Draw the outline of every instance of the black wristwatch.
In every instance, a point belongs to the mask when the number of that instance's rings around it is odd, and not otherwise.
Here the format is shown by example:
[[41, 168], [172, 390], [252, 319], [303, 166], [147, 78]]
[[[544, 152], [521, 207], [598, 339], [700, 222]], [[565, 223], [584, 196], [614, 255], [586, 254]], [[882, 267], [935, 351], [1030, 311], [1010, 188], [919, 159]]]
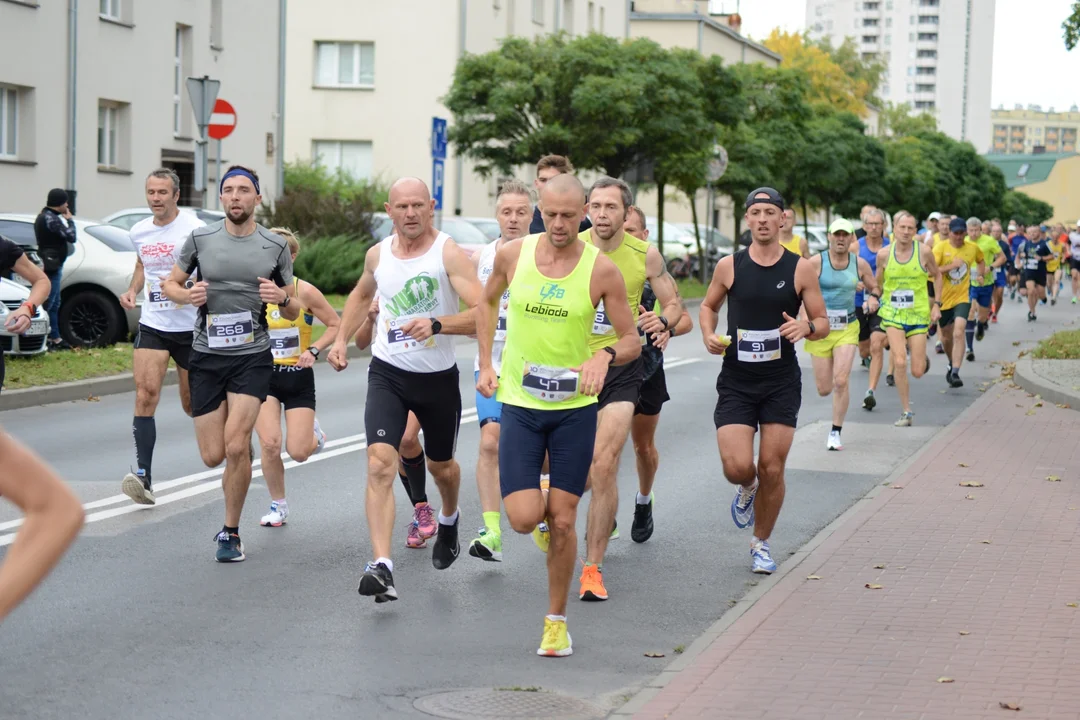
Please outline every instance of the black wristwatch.
[[442, 325], [440, 321], [432, 316], [431, 321], [431, 326], [433, 335], [436, 335], [440, 333], [442, 329]]
[[815, 327], [813, 323], [813, 322], [808, 320], [808, 325], [809, 331], [808, 335], [813, 335], [815, 331]]
[[609, 365], [613, 363], [617, 357], [617, 353], [613, 347], [608, 346], [601, 349], [606, 352], [609, 353], [611, 357], [611, 362], [610, 360]]
[[290, 303], [291, 301], [291, 297], [286, 294], [286, 296], [283, 302], [279, 304], [279, 307], [283, 308], [287, 307]]
[[665, 316], [661, 315], [660, 314], [659, 318], [663, 325], [665, 330], [669, 330], [669, 322]]
[[319, 349], [314, 346], [309, 346], [307, 350], [318, 360], [320, 353]]

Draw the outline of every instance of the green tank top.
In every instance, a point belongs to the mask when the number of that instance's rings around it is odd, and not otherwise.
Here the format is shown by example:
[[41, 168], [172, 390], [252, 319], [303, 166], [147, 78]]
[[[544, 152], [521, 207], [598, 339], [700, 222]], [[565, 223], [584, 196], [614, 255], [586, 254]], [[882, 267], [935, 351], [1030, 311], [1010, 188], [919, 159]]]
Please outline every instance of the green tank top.
[[[613, 251], [604, 253], [619, 269], [625, 282], [629, 304], [635, 324], [637, 322], [640, 302], [646, 279], [646, 258], [650, 244], [628, 234], [624, 234], [623, 242]], [[594, 353], [602, 348], [614, 345], [618, 339], [601, 302], [596, 309], [589, 346]], [[585, 230], [578, 237], [591, 247], [595, 247], [592, 238], [591, 230]]]
[[590, 289], [592, 273], [599, 251], [586, 242], [581, 258], [570, 274], [563, 278], [548, 278], [537, 269], [534, 255], [541, 235], [537, 234], [524, 238], [509, 292], [506, 343], [504, 347], [497, 400], [506, 404], [541, 410], [563, 410], [581, 407], [598, 402], [595, 396], [581, 395], [578, 391], [578, 374], [568, 369], [580, 365], [595, 354], [589, 346], [596, 310], [592, 303]]
[[890, 243], [889, 261], [885, 268], [881, 302], [878, 314], [881, 320], [904, 325], [928, 325], [930, 320], [930, 308], [928, 288], [928, 273], [922, 266], [920, 256], [920, 248], [918, 244], [914, 245], [911, 258], [905, 263], [899, 262], [896, 257], [898, 243]]

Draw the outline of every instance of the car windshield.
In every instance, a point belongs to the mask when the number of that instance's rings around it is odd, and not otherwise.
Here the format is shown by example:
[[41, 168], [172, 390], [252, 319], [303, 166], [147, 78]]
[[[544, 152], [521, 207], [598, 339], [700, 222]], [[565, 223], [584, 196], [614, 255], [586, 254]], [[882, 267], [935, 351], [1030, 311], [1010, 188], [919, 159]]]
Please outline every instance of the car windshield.
[[118, 252], [135, 252], [135, 249], [130, 239], [130, 235], [128, 231], [113, 225], [93, 225], [85, 228], [85, 233], [100, 241], [111, 249]]
[[463, 244], [468, 245], [485, 245], [489, 242], [489, 238], [474, 225], [459, 218], [449, 217], [444, 217], [442, 221], [442, 226], [440, 229], [454, 239], [459, 245]]
[[486, 235], [488, 239], [494, 241], [500, 236], [501, 232], [497, 221], [492, 220], [477, 219], [468, 221], [477, 227]]

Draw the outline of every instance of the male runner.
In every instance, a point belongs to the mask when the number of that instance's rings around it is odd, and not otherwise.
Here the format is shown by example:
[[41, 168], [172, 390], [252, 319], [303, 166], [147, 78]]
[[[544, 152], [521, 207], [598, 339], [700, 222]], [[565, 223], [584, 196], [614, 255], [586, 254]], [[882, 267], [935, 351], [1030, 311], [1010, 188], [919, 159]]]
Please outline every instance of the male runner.
[[982, 233], [982, 223], [976, 216], [967, 219], [967, 239], [981, 248], [988, 271], [980, 281], [973, 280], [970, 287], [971, 307], [965, 332], [965, 337], [968, 350], [966, 360], [972, 363], [975, 359], [973, 341], [983, 339], [988, 328], [990, 315], [993, 304], [993, 295], [996, 275], [1007, 260], [997, 241], [991, 235]]
[[[777, 569], [767, 542], [775, 526], [785, 495], [784, 469], [801, 405], [801, 377], [794, 344], [803, 339], [821, 340], [829, 334], [828, 316], [818, 280], [808, 261], [780, 247], [778, 241], [785, 201], [775, 189], [763, 187], [751, 192], [745, 200], [745, 218], [753, 239], [747, 250], [719, 260], [699, 313], [699, 323], [707, 351], [725, 358], [717, 380], [718, 399], [714, 414], [718, 446], [726, 479], [737, 487], [730, 509], [737, 528], [755, 524], [751, 542], [752, 572], [770, 574]], [[718, 312], [728, 299], [727, 337], [716, 335]], [[756, 468], [754, 460], [754, 436], [759, 426], [761, 431], [759, 455]], [[804, 307], [808, 320], [799, 319], [800, 307]]]
[[[631, 426], [631, 437], [635, 453], [639, 484], [635, 503], [631, 537], [634, 542], [642, 543], [650, 539], [654, 531], [652, 490], [659, 463], [659, 454], [655, 445], [655, 436], [662, 407], [669, 398], [662, 358], [671, 337], [688, 333], [694, 326], [685, 307], [679, 321], [672, 329], [649, 335], [639, 327], [638, 332], [645, 340], [642, 350], [644, 379], [635, 408]], [[638, 206], [632, 206], [624, 227], [624, 233], [648, 242], [649, 233], [643, 212]], [[639, 325], [645, 322], [643, 315], [649, 308], [655, 312], [660, 309], [650, 283], [646, 281], [639, 310]]]
[[964, 358], [965, 330], [970, 309], [970, 295], [971, 267], [977, 267], [975, 279], [979, 283], [986, 274], [986, 265], [981, 247], [966, 239], [967, 224], [961, 218], [954, 218], [950, 221], [948, 239], [936, 245], [933, 250], [935, 261], [943, 274], [947, 274], [949, 280], [944, 283], [940, 318], [941, 338], [948, 361], [946, 377], [949, 386], [955, 388], [962, 387], [963, 383], [959, 376], [959, 370]]
[[[510, 242], [498, 250], [477, 315], [480, 369], [476, 388], [486, 397], [496, 396], [503, 404], [499, 464], [501, 491], [511, 527], [518, 533], [531, 533], [545, 520], [549, 527], [547, 555], [549, 603], [538, 655], [558, 658], [572, 654], [572, 642], [566, 626], [566, 603], [577, 551], [576, 511], [587, 482], [598, 424], [597, 396], [612, 373], [608, 366], [635, 361], [641, 350], [628, 304], [624, 280], [615, 263], [576, 234], [586, 204], [584, 188], [576, 178], [566, 173], [548, 182], [541, 191], [540, 204], [546, 232]], [[501, 375], [491, 360], [499, 306], [506, 289], [510, 291]], [[609, 309], [606, 315], [618, 340], [599, 349], [591, 348], [591, 335], [599, 304]], [[550, 490], [546, 500], [538, 482], [545, 455], [550, 457]], [[609, 213], [597, 213], [594, 218], [607, 221]]]
[[[366, 510], [374, 560], [367, 563], [357, 591], [379, 603], [397, 600], [390, 549], [395, 513], [393, 486], [398, 463], [398, 449], [411, 410], [416, 416], [424, 432], [425, 454], [443, 501], [432, 559], [435, 569], [447, 569], [458, 557], [460, 467], [454, 457], [461, 412], [461, 400], [452, 335], [469, 335], [476, 329], [473, 314], [481, 289], [470, 259], [450, 237], [432, 227], [434, 202], [424, 181], [406, 177], [392, 184], [386, 209], [398, 231], [367, 251], [364, 272], [346, 301], [339, 332], [327, 360], [339, 371], [348, 366], [346, 343], [361, 325], [376, 292], [380, 299], [376, 336], [369, 365], [365, 420], [368, 474]], [[469, 309], [459, 311], [461, 300]]]
[[[859, 327], [856, 323], [857, 293], [856, 289], [860, 282], [867, 288], [867, 311], [875, 317], [880, 297], [873, 272], [869, 264], [857, 254], [850, 251], [855, 229], [850, 221], [838, 217], [829, 228], [829, 249], [809, 260], [812, 270], [817, 274], [826, 309], [830, 332], [823, 340], [806, 340], [805, 349], [811, 354], [817, 389], [821, 397], [833, 394], [832, 428], [827, 438], [826, 450], [843, 450], [841, 438], [842, 427], [849, 405], [849, 378], [859, 338]], [[881, 212], [874, 208], [871, 213]]]
[[[220, 562], [240, 562], [246, 558], [239, 534], [239, 523], [251, 479], [251, 434], [261, 407], [268, 394], [273, 368], [270, 338], [265, 321], [265, 304], [277, 304], [283, 317], [294, 320], [299, 314], [299, 304], [291, 301], [295, 298], [291, 258], [286, 241], [255, 222], [254, 214], [262, 199], [256, 172], [235, 164], [227, 170], [219, 185], [221, 203], [227, 214], [224, 221], [195, 229], [183, 245], [176, 263], [161, 290], [171, 302], [198, 307], [190, 364], [191, 405], [198, 445], [205, 465], [215, 467], [226, 460], [222, 483], [225, 499], [225, 524], [218, 536], [216, 559]], [[195, 271], [200, 279], [189, 289], [184, 286]]]
[[188, 370], [197, 310], [193, 305], [177, 305], [163, 294], [162, 284], [177, 263], [181, 248], [194, 230], [204, 225], [193, 213], [180, 213], [177, 205], [179, 197], [179, 178], [172, 169], [161, 168], [150, 173], [145, 182], [147, 202], [153, 214], [132, 227], [129, 235], [138, 255], [129, 289], [118, 298], [125, 309], [134, 309], [138, 295], [145, 287], [146, 291], [133, 351], [133, 366], [136, 389], [135, 410], [132, 426], [136, 453], [137, 470], [130, 472], [122, 479], [122, 491], [136, 503], [152, 505], [156, 502], [152, 489], [152, 460], [156, 439], [155, 413], [170, 358], [175, 362], [181, 406], [187, 415], [192, 415]]
[[[859, 322], [858, 347], [863, 366], [869, 369], [869, 386], [863, 401], [863, 409], [872, 410], [876, 405], [875, 394], [883, 367], [886, 336], [880, 329], [880, 319], [876, 313], [871, 313], [864, 307], [867, 303], [863, 289], [858, 289], [855, 299], [855, 311]], [[865, 233], [858, 241], [858, 256], [868, 264], [872, 274], [876, 271], [877, 253], [883, 247], [889, 244], [889, 239], [884, 237], [885, 215], [883, 211], [874, 208], [865, 214], [862, 220]]]
[[1072, 304], [1077, 304], [1080, 293], [1080, 227], [1071, 229], [1068, 235], [1070, 250], [1070, 273], [1072, 285]]
[[1048, 296], [1051, 306], [1055, 305], [1061, 288], [1061, 271], [1062, 259], [1066, 249], [1066, 243], [1061, 237], [1065, 234], [1059, 231], [1060, 226], [1054, 226], [1046, 237], [1047, 246], [1051, 253], [1051, 257], [1046, 263]]
[[783, 213], [783, 223], [781, 227], [780, 245], [785, 248], [796, 254], [806, 258], [810, 258], [808, 243], [806, 239], [794, 233], [795, 223], [795, 212], [791, 209], [785, 209]]
[[[934, 251], [926, 243], [915, 243], [915, 217], [906, 211], [899, 211], [893, 218], [894, 236], [893, 243], [879, 252], [876, 276], [878, 286], [882, 288], [882, 303], [878, 313], [889, 339], [890, 353], [893, 359], [896, 386], [901, 403], [902, 413], [894, 425], [907, 428], [913, 424], [913, 414], [910, 409], [909, 382], [907, 372], [909, 349], [912, 376], [919, 379], [929, 368], [929, 358], [926, 352], [927, 330], [930, 324], [939, 320], [941, 316], [942, 275], [935, 261]], [[933, 289], [932, 297], [927, 290], [928, 281]]]
[[990, 235], [997, 242], [1005, 261], [1003, 265], [996, 267], [995, 272], [995, 279], [993, 295], [993, 309], [990, 319], [991, 323], [997, 323], [997, 315], [1000, 311], [1004, 300], [1005, 288], [1013, 283], [1011, 277], [1015, 270], [1010, 245], [1004, 235], [1001, 221], [995, 218], [991, 222]]
[[[470, 543], [469, 554], [482, 560], [498, 562], [502, 561], [499, 458], [500, 425], [502, 406], [495, 398], [486, 397], [477, 390], [475, 399], [480, 430], [480, 447], [476, 470], [476, 477], [484, 524], [477, 537]], [[532, 212], [532, 204], [529, 190], [523, 183], [513, 180], [502, 184], [496, 200], [496, 219], [500, 228], [500, 238], [472, 256], [480, 283], [485, 286], [493, 272], [496, 254], [506, 243], [525, 237]], [[491, 362], [496, 374], [500, 371], [503, 351], [506, 341], [509, 292], [504, 291], [499, 302], [498, 320], [491, 349]], [[478, 352], [475, 362], [474, 381], [479, 383], [480, 357]]]
[[[614, 527], [618, 504], [617, 476], [619, 459], [629, 434], [644, 375], [643, 361], [637, 359], [610, 371], [598, 399], [598, 428], [589, 479], [592, 495], [589, 505], [586, 536], [587, 554], [581, 578], [580, 600], [603, 601], [609, 596], [603, 581], [602, 563]], [[632, 192], [624, 181], [603, 176], [593, 184], [588, 195], [588, 210], [593, 227], [580, 235], [582, 240], [595, 247], [618, 267], [624, 279], [629, 306], [635, 323], [639, 322], [640, 301], [645, 282], [649, 281], [662, 309], [659, 315], [650, 309], [640, 315], [641, 328], [647, 333], [661, 332], [676, 325], [682, 314], [682, 306], [675, 281], [668, 272], [663, 257], [655, 246], [625, 233], [624, 225], [633, 202]], [[615, 344], [618, 338], [607, 316], [605, 304], [597, 306], [590, 346], [593, 353]]]
[[1017, 267], [1023, 268], [1023, 275], [1022, 279], [1029, 308], [1028, 321], [1033, 322], [1037, 320], [1035, 309], [1040, 299], [1046, 301], [1047, 269], [1047, 263], [1053, 255], [1043, 235], [1040, 224], [1035, 223], [1028, 226], [1026, 232], [1026, 239], [1020, 244], [1016, 257]]
[[[537, 163], [534, 186], [538, 194], [549, 180], [562, 174], [574, 174], [574, 168], [568, 157], [551, 154], [541, 157]], [[539, 205], [534, 210], [529, 229], [530, 234], [542, 233], [545, 229]], [[591, 227], [591, 220], [586, 216], [580, 223], [579, 232], [583, 232]]]
[[[1008, 226], [1008, 238], [1014, 263], [1012, 268], [1013, 272], [1013, 281], [1010, 292], [1010, 299], [1016, 299], [1022, 303], [1027, 292], [1023, 280], [1023, 269], [1020, 264], [1018, 254], [1021, 247], [1026, 240], [1026, 228], [1015, 220], [1011, 220]], [[1016, 298], [1018, 289], [1022, 297]]]

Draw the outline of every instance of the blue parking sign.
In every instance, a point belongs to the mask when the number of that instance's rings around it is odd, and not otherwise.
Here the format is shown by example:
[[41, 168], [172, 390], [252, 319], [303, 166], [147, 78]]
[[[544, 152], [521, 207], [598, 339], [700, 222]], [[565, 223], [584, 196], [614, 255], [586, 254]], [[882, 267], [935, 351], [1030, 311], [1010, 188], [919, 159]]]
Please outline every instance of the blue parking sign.
[[445, 174], [444, 173], [444, 160], [436, 158], [433, 161], [432, 190], [432, 196], [435, 201], [435, 210], [440, 211], [443, 209], [443, 191]]
[[436, 159], [445, 160], [447, 155], [447, 120], [443, 118], [433, 117], [432, 126], [431, 147], [432, 157]]

